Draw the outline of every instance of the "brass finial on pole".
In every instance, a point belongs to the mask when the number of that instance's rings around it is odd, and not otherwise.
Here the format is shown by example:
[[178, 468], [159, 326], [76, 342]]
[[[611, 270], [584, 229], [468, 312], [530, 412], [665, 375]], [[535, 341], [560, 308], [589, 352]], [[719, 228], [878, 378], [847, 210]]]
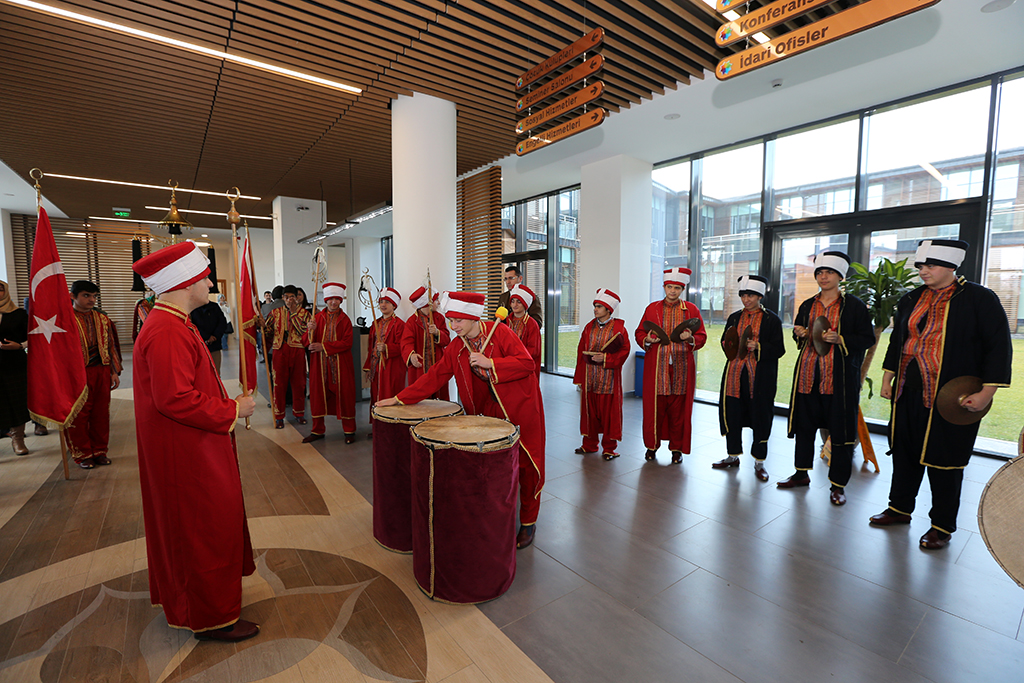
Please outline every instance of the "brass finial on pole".
[[38, 214], [38, 210], [41, 206], [41, 188], [40, 181], [44, 176], [43, 172], [38, 168], [32, 168], [29, 173], [30, 177], [35, 181], [34, 186], [36, 192], [37, 206], [37, 216]]
[[[239, 344], [240, 370], [243, 396], [250, 396], [247, 379], [247, 368], [245, 360], [245, 350], [244, 328], [242, 324], [241, 315], [240, 262], [238, 254], [237, 235], [237, 228], [241, 221], [241, 217], [235, 206], [235, 202], [241, 196], [238, 187], [233, 187], [226, 195], [232, 204], [227, 215], [227, 220], [231, 226], [232, 240], [233, 283], [236, 297], [235, 302], [235, 327], [239, 332]], [[248, 416], [245, 420], [246, 429], [251, 431], [251, 425]], [[174, 210], [174, 203], [172, 198], [172, 210]]]

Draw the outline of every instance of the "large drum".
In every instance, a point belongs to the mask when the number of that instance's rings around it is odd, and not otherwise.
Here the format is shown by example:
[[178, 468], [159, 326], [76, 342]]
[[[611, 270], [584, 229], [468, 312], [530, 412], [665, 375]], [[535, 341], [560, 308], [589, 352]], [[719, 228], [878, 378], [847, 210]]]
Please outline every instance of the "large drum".
[[401, 553], [411, 553], [413, 549], [412, 540], [412, 492], [410, 470], [412, 443], [410, 436], [410, 427], [433, 418], [461, 415], [463, 410], [457, 403], [431, 399], [415, 404], [371, 408], [375, 422], [373, 429], [373, 534], [376, 541], [386, 549]]
[[514, 579], [516, 566], [516, 512], [518, 496], [519, 428], [507, 421], [483, 416], [461, 416], [435, 419], [420, 423], [411, 429], [414, 442], [412, 460], [413, 497], [413, 559], [414, 575], [420, 588], [432, 599], [457, 604], [473, 604], [495, 599], [507, 591]]

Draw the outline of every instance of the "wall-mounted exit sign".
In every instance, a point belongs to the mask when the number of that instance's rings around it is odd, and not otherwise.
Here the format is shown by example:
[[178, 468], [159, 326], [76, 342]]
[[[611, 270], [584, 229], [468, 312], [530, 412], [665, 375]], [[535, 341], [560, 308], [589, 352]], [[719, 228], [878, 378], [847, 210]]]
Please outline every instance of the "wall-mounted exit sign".
[[113, 207], [113, 217], [118, 218], [130, 218], [131, 212], [130, 208], [117, 207]]

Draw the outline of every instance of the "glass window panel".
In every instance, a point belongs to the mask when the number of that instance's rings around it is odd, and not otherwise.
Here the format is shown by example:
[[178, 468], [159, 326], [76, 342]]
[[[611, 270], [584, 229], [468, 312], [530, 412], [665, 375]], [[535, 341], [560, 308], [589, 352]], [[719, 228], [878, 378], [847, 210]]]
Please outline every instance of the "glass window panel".
[[[700, 199], [700, 230], [699, 257], [700, 286], [698, 291], [687, 290], [688, 299], [699, 306], [711, 339], [718, 340], [727, 317], [737, 306], [735, 282], [742, 274], [759, 274], [761, 192], [763, 184], [763, 143], [706, 156], [703, 161], [702, 195]], [[706, 352], [698, 354], [697, 389], [718, 392], [720, 385], [721, 369], [724, 358], [715, 343]]]
[[[1024, 402], [1024, 324], [1024, 200], [1024, 180], [1021, 173], [1024, 149], [1024, 78], [1019, 77], [1003, 83], [1000, 101], [995, 187], [992, 204], [986, 278], [986, 285], [998, 295], [1005, 311], [1013, 339], [1013, 380], [1011, 388], [1001, 388], [996, 393], [991, 411], [981, 422], [979, 436], [1015, 442], [1020, 431], [1021, 406]], [[1005, 444], [1002, 450], [1015, 454], [1011, 444]]]
[[516, 224], [517, 204], [509, 204], [502, 207], [502, 254], [516, 253]]
[[772, 219], [776, 221], [849, 212], [854, 210], [853, 201], [857, 163], [859, 121], [855, 119], [779, 138], [775, 141], [773, 182], [775, 204]]
[[907, 267], [914, 268], [914, 258], [919, 240], [927, 239], [959, 239], [959, 224], [936, 225], [871, 232], [870, 239], [869, 268], [873, 271], [884, 257], [896, 263], [904, 258], [908, 259]]
[[527, 250], [547, 249], [548, 215], [548, 196], [529, 200], [521, 205], [525, 212], [524, 228], [526, 232], [525, 243]]
[[[579, 188], [562, 192], [556, 198], [558, 205], [558, 237], [557, 248], [554, 252], [558, 260], [556, 269], [558, 296], [557, 360], [558, 364], [557, 373], [572, 374], [575, 368], [577, 347], [581, 328], [581, 300], [578, 286], [580, 267], [579, 259], [580, 249], [580, 236], [578, 230]], [[582, 305], [588, 313], [584, 317], [589, 320], [589, 302], [582, 302]]]
[[868, 118], [865, 170], [869, 184], [881, 184], [882, 205], [876, 208], [911, 205], [957, 198], [979, 196], [982, 192], [981, 174], [984, 167], [989, 109], [990, 85], [875, 113]]
[[650, 288], [652, 300], [662, 297], [662, 273], [664, 269], [680, 266], [688, 268], [689, 244], [689, 209], [691, 174], [691, 165], [688, 161], [653, 170], [651, 257], [651, 273]]

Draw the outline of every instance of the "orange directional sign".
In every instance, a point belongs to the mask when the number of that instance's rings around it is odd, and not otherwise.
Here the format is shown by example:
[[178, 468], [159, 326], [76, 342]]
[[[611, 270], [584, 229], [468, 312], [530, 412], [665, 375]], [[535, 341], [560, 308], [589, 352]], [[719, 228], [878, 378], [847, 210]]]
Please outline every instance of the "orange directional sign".
[[517, 111], [521, 111], [543, 100], [600, 71], [604, 63], [604, 58], [600, 55], [595, 55], [582, 64], [552, 79], [540, 87], [523, 96], [516, 104]]
[[534, 114], [519, 121], [516, 128], [517, 134], [521, 134], [535, 127], [560, 116], [578, 107], [597, 99], [604, 93], [604, 82], [598, 81], [577, 92]]
[[516, 89], [522, 89], [586, 52], [594, 49], [603, 43], [604, 37], [604, 32], [602, 28], [597, 28], [573, 43], [567, 46], [544, 61], [523, 74], [517, 80]]
[[730, 10], [734, 10], [747, 4], [749, 0], [717, 0], [716, 9], [718, 13], [724, 13]]
[[582, 115], [568, 122], [555, 127], [522, 141], [517, 145], [516, 154], [522, 156], [536, 150], [563, 139], [597, 126], [603, 123], [608, 113], [605, 109], [599, 108]]
[[866, 0], [860, 4], [776, 38], [723, 59], [718, 64], [715, 71], [718, 80], [725, 80], [873, 27], [894, 19], [937, 4], [940, 0]]
[[791, 20], [824, 5], [829, 4], [835, 0], [779, 0], [751, 12], [733, 21], [722, 25], [716, 34], [716, 44], [723, 47], [744, 39], [754, 34], [768, 29]]

